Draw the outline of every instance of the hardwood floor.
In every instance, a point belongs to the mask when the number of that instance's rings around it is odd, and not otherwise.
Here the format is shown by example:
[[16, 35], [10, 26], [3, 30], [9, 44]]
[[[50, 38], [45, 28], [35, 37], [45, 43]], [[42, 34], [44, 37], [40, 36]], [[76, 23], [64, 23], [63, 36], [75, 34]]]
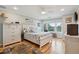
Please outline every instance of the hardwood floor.
[[53, 39], [52, 43], [52, 47], [51, 52], [53, 54], [65, 54], [65, 43], [63, 39], [61, 39], [55, 38], [57, 39]]
[[[44, 54], [62, 54], [60, 53], [64, 54], [65, 52], [65, 45], [63, 40], [61, 39], [53, 39], [51, 43], [47, 43], [47, 44], [40, 48], [39, 45], [34, 44], [34, 43], [24, 40], [21, 42], [14, 44], [6, 46], [4, 49], [10, 47], [16, 46], [16, 45], [20, 44], [24, 43], [22, 44], [30, 45], [31, 47], [31, 48], [27, 50], [30, 51], [32, 51], [32, 49], [37, 49], [37, 50], [42, 52]], [[28, 53], [31, 54], [30, 52]], [[38, 54], [39, 54], [39, 53], [38, 52]]]
[[47, 52], [48, 54], [51, 47], [51, 44], [53, 43], [48, 43], [42, 47], [40, 49], [39, 45], [36, 44], [29, 41], [24, 40], [23, 43], [28, 44], [32, 46], [32, 48], [35, 48], [42, 52], [47, 54]]

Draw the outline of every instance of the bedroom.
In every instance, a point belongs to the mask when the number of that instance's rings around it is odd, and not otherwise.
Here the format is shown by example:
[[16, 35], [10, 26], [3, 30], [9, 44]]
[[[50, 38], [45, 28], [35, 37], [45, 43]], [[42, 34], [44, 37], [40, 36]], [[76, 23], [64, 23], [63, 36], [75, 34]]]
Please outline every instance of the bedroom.
[[75, 23], [74, 17], [74, 13], [77, 12], [78, 14], [79, 10], [78, 11], [79, 6], [77, 5], [49, 5], [21, 5], [1, 5], [0, 8], [0, 29], [1, 27], [0, 31], [1, 35], [0, 33], [0, 47], [1, 47], [0, 49], [1, 53], [5, 53], [7, 54], [9, 53], [14, 54], [12, 53], [17, 54], [25, 54], [23, 53], [30, 54], [28, 53], [32, 54], [33, 53], [38, 54], [42, 53], [40, 54], [44, 54], [47, 53], [45, 54], [63, 53], [63, 54], [67, 52], [68, 53], [77, 53], [77, 50], [74, 51], [76, 52], [73, 52], [68, 49], [66, 50], [69, 50], [65, 52], [65, 43], [64, 43], [67, 32], [67, 24], [75, 24], [77, 23], [78, 25], [78, 21], [76, 22]]

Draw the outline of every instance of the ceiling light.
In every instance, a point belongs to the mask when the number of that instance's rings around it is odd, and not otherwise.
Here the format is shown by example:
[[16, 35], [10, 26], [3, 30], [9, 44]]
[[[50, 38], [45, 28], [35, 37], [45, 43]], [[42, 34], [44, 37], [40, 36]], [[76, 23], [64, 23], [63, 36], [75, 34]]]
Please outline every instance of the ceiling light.
[[13, 7], [14, 10], [18, 10], [18, 8], [17, 7]]
[[41, 14], [46, 14], [46, 12], [44, 11], [42, 11]]
[[61, 9], [61, 11], [64, 11], [64, 9]]

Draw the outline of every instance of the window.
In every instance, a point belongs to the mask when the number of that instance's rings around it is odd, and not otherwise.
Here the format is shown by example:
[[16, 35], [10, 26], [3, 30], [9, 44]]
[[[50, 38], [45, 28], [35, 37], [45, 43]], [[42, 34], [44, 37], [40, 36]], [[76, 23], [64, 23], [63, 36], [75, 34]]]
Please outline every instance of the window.
[[56, 23], [56, 30], [57, 32], [61, 32], [61, 23]]
[[48, 23], [47, 27], [45, 28], [49, 29], [47, 31], [59, 32], [62, 32], [62, 26], [61, 22], [57, 22], [53, 23]]
[[48, 25], [48, 31], [55, 31], [55, 23], [51, 23], [49, 24]]

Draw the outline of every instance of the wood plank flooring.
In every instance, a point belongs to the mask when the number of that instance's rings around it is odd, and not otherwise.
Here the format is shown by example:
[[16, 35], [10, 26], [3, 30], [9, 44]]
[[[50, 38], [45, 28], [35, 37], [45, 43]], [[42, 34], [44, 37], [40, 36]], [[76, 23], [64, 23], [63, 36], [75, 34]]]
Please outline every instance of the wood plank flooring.
[[[63, 53], [64, 55], [65, 51], [65, 45], [62, 39], [53, 39], [51, 43], [47, 43], [47, 44], [40, 48], [39, 49], [39, 45], [37, 45], [31, 42], [24, 40], [21, 42], [7, 46], [3, 49], [5, 49], [6, 48], [15, 46], [19, 44], [23, 44], [22, 43], [27, 45], [27, 44], [31, 46], [33, 46], [29, 49], [27, 50], [30, 51], [31, 51], [31, 49], [35, 48], [42, 52], [44, 53], [42, 54], [59, 54]], [[30, 52], [29, 53], [30, 55]]]

